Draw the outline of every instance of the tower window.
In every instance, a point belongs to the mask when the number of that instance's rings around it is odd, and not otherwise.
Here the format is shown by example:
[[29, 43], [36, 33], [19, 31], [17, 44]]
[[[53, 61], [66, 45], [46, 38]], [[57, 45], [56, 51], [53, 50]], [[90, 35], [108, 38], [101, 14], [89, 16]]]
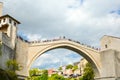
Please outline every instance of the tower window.
[[16, 26], [16, 22], [14, 22], [14, 26]]
[[12, 21], [13, 20], [9, 19], [9, 23], [12, 23]]
[[107, 44], [106, 43], [105, 48], [108, 48]]
[[1, 24], [1, 19], [0, 22]]
[[6, 19], [4, 17], [3, 21], [4, 23]]

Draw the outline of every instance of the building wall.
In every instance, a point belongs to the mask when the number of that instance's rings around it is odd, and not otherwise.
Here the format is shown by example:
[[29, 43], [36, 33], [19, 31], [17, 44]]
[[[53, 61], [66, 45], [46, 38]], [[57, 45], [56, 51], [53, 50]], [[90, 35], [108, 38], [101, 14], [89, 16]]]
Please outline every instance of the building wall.
[[17, 37], [16, 51], [16, 59], [20, 67], [20, 71], [17, 71], [17, 74], [20, 75], [29, 76], [29, 73], [27, 72], [29, 69], [27, 65], [29, 60], [28, 55], [28, 43], [25, 42], [18, 38]]
[[112, 49], [119, 51], [120, 51], [120, 47], [119, 42], [120, 44], [120, 38], [111, 36], [103, 36], [101, 39], [101, 50]]
[[77, 74], [82, 75], [80, 73], [80, 69], [78, 69], [74, 71], [74, 74]]
[[[2, 44], [2, 55], [0, 55], [0, 66], [2, 69], [6, 69], [7, 67], [6, 66], [6, 62], [9, 60], [14, 58], [15, 56], [14, 57], [15, 53], [14, 50], [13, 50], [4, 44]], [[4, 53], [3, 54], [3, 52], [4, 52]]]
[[11, 42], [11, 40], [6, 34], [2, 33], [2, 44], [3, 44], [9, 47], [10, 49], [12, 47]]
[[87, 63], [88, 63], [86, 59], [82, 58], [84, 59], [81, 59], [80, 64], [80, 72], [82, 76], [84, 72], [84, 69]]

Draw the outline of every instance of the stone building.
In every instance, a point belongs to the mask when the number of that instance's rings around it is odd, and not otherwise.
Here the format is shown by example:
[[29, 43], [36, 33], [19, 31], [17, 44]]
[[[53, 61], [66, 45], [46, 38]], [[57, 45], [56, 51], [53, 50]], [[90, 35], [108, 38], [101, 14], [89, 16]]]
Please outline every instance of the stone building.
[[84, 69], [87, 63], [88, 63], [86, 59], [84, 58], [83, 57], [80, 61], [80, 65], [79, 63], [80, 67], [80, 75], [83, 75], [84, 71]]

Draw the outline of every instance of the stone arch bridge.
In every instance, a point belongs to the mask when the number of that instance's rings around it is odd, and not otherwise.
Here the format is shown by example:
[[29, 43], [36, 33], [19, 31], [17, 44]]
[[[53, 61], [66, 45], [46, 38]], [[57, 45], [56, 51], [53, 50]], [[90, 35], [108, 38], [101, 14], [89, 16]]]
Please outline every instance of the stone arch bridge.
[[81, 44], [78, 42], [74, 41], [70, 39], [58, 39], [45, 41], [39, 42], [40, 41], [29, 42], [25, 42], [23, 39], [23, 41], [18, 38], [18, 43], [20, 43], [16, 46], [19, 47], [21, 46], [21, 48], [19, 48], [16, 50], [17, 54], [17, 56], [16, 54], [17, 59], [23, 68], [20, 74], [27, 75], [28, 75], [28, 72], [33, 61], [41, 55], [46, 52], [53, 49], [59, 48], [63, 48], [71, 50], [76, 52], [85, 58], [91, 63], [94, 68], [93, 68], [96, 74], [96, 76], [99, 76], [100, 74], [100, 68], [101, 66], [100, 61], [100, 57], [99, 50], [91, 48], [85, 45]]
[[95, 73], [95, 80], [113, 80], [117, 79], [119, 80], [119, 73], [120, 71], [118, 69], [120, 66], [120, 61], [119, 63], [120, 55], [119, 51], [120, 47], [119, 48], [118, 44], [120, 41], [119, 37], [107, 36], [106, 35], [101, 38], [101, 51], [100, 49], [96, 49], [93, 47], [88, 46], [81, 43], [80, 42], [69, 39], [63, 38], [50, 40], [40, 41], [36, 41], [30, 42], [26, 41], [19, 37], [17, 39], [16, 54], [17, 52], [16, 57], [17, 61], [21, 64], [22, 68], [20, 72], [19, 70], [17, 73], [24, 76], [25, 75], [29, 76], [28, 75], [28, 72], [33, 61], [41, 55], [46, 52], [53, 49], [59, 48], [63, 48], [71, 50], [76, 52], [82, 56], [89, 62], [91, 63]]
[[[44, 53], [50, 50], [58, 48], [65, 48], [76, 52], [82, 56], [89, 62], [91, 63], [95, 73], [95, 80], [120, 80], [120, 69], [119, 71], [120, 63], [120, 45], [119, 47], [120, 42], [120, 38], [111, 36], [106, 36], [106, 35], [102, 37], [100, 43], [101, 41], [101, 50], [92, 48], [86, 45], [81, 44], [80, 42], [69, 39], [63, 38], [51, 40], [40, 41], [36, 41], [30, 42], [26, 40], [25, 40], [16, 34], [17, 30], [16, 27], [12, 26], [9, 25], [11, 24], [3, 24], [2, 26], [1, 24], [0, 30], [2, 33], [1, 37], [2, 49], [2, 53], [0, 57], [0, 66], [4, 69], [6, 69], [5, 63], [9, 60], [12, 59], [16, 59], [19, 64], [20, 68], [20, 71], [15, 72], [17, 73], [19, 77], [23, 78], [29, 75], [29, 70], [31, 65], [34, 60]], [[10, 17], [7, 15], [3, 17]], [[9, 29], [11, 27], [15, 27], [11, 29]], [[7, 27], [8, 29], [6, 29]], [[9, 30], [11, 31], [8, 31]], [[13, 34], [10, 34], [11, 33]]]
[[6, 69], [6, 65], [5, 64], [8, 60], [12, 59], [16, 59], [19, 64], [20, 68], [21, 68], [20, 71], [15, 72], [20, 76], [18, 77], [25, 77], [29, 75], [28, 72], [33, 61], [41, 55], [47, 51], [58, 48], [65, 48], [76, 52], [82, 56], [86, 59], [91, 63], [93, 68], [95, 72], [95, 80], [120, 80], [120, 43], [120, 39], [119, 37], [109, 36], [103, 36], [100, 40], [101, 46], [101, 50], [97, 50], [86, 46], [87, 45], [83, 45], [78, 42], [74, 41], [70, 39], [61, 38], [56, 40], [57, 39], [52, 40], [42, 41], [43, 42], [39, 41], [29, 42], [25, 40], [18, 36], [17, 35], [17, 29], [18, 31], [17, 25], [21, 23], [20, 22], [14, 18], [7, 14], [8, 15], [2, 15], [2, 4], [0, 1], [0, 30], [1, 34], [0, 36], [2, 47], [2, 54], [0, 54], [0, 67], [4, 69]]

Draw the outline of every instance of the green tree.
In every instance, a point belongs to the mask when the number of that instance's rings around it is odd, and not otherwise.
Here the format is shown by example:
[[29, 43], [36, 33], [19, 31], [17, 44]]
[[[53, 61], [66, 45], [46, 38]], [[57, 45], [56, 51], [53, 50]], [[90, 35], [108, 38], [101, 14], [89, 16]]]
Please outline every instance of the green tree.
[[51, 77], [47, 80], [66, 80], [63, 76], [56, 74], [55, 74], [51, 75]]
[[78, 66], [76, 65], [74, 66], [73, 66], [72, 70], [74, 71], [78, 69]]
[[48, 71], [47, 70], [43, 70], [42, 73], [42, 74], [39, 78], [39, 80], [48, 80]]
[[6, 65], [9, 71], [10, 70], [16, 72], [14, 71], [19, 70], [19, 67], [17, 62], [16, 61], [16, 60], [8, 60], [6, 63]]
[[20, 69], [19, 68], [17, 61], [16, 63], [16, 60], [8, 60], [6, 63], [6, 65], [8, 69], [6, 71], [8, 75], [9, 75], [11, 79], [9, 80], [18, 80], [17, 76], [15, 72], [15, 71]]
[[8, 70], [6, 70], [0, 69], [0, 80], [18, 80], [17, 75], [16, 76], [15, 72]]
[[61, 72], [62, 68], [63, 67], [59, 67], [58, 71], [59, 69]]
[[90, 63], [87, 63], [85, 68], [84, 69], [84, 73], [82, 77], [83, 78], [78, 79], [81, 80], [94, 80], [94, 72]]
[[30, 77], [35, 76], [41, 75], [42, 73], [43, 72], [36, 68], [33, 69], [32, 68], [29, 72]]
[[29, 71], [30, 76], [25, 80], [48, 80], [48, 71], [46, 70], [40, 70], [36, 68]]
[[[19, 69], [18, 63], [14, 60], [8, 60], [6, 63], [6, 65], [8, 69], [5, 70], [1, 69], [0, 70], [0, 80], [18, 80], [18, 78], [15, 72], [16, 70], [20, 70]], [[2, 54], [2, 50], [1, 52], [2, 45], [0, 43], [0, 55]]]
[[72, 69], [73, 67], [74, 66], [70, 64], [66, 66], [66, 69]]
[[6, 71], [2, 69], [0, 69], [0, 80], [6, 80], [10, 79], [10, 77]]
[[10, 70], [7, 70], [8, 76], [11, 78], [8, 80], [18, 80], [18, 78], [15, 72]]

